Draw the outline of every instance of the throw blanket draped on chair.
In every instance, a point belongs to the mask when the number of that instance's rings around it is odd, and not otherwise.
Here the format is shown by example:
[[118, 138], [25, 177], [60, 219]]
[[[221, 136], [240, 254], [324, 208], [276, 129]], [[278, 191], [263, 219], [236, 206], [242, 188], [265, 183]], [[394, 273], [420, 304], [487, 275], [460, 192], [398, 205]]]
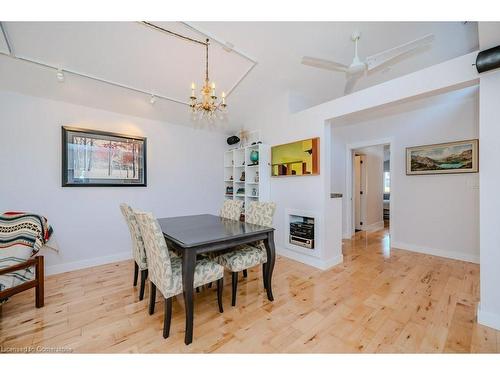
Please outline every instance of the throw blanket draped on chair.
[[[0, 268], [5, 268], [24, 262], [33, 256], [35, 256], [50, 238], [53, 231], [46, 218], [42, 216], [31, 213], [17, 212], [6, 212], [0, 215]], [[0, 275], [0, 291], [21, 284], [34, 278], [33, 267], [3, 275]]]

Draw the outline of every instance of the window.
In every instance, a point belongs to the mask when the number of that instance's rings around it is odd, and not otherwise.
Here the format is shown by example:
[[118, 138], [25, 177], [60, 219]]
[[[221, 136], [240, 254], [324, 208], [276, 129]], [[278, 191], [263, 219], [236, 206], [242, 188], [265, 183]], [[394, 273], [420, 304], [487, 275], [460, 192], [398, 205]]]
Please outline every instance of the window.
[[386, 171], [388, 172], [384, 172], [384, 192], [385, 194], [389, 194], [390, 192], [390, 172]]

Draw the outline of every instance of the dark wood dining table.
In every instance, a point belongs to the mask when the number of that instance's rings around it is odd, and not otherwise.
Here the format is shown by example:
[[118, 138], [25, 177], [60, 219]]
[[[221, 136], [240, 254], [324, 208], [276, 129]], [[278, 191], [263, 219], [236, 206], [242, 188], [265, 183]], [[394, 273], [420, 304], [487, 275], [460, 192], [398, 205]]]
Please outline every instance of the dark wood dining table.
[[193, 336], [193, 315], [194, 273], [197, 255], [221, 250], [230, 249], [236, 246], [262, 240], [264, 242], [267, 254], [267, 262], [264, 266], [264, 283], [266, 288], [267, 296], [270, 301], [274, 300], [272, 292], [272, 277], [275, 261], [274, 228], [223, 218], [213, 215], [204, 214], [198, 215], [164, 218], [157, 219], [168, 245], [176, 250], [183, 258], [182, 268], [183, 288], [185, 303], [186, 323], [185, 344], [191, 344]]

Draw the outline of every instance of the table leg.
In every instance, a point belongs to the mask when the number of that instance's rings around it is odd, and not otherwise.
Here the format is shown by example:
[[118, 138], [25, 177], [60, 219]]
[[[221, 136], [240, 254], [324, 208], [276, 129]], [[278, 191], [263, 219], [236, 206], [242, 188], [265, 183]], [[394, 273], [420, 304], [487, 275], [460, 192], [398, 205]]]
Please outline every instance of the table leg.
[[265, 268], [265, 275], [264, 275], [266, 283], [266, 288], [268, 299], [273, 302], [274, 298], [272, 292], [272, 275], [275, 263], [275, 252], [274, 235], [274, 231], [270, 231], [267, 238], [264, 242], [266, 248], [267, 258], [267, 265]]
[[185, 344], [188, 345], [192, 342], [193, 332], [193, 312], [194, 308], [193, 301], [193, 296], [194, 272], [196, 264], [196, 252], [188, 250], [184, 250], [182, 255], [183, 259], [182, 271], [183, 287], [185, 302], [186, 330], [185, 333]]

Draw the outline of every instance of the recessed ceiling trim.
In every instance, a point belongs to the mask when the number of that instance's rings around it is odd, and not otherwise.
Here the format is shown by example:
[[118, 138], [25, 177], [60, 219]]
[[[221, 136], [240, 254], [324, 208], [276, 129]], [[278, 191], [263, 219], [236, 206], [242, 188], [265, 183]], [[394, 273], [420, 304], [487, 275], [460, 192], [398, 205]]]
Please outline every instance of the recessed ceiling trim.
[[[94, 80], [103, 83], [143, 94], [149, 97], [153, 95], [158, 98], [184, 105], [189, 106], [188, 102], [148, 91], [124, 84], [70, 69], [59, 67], [37, 59], [27, 57], [17, 56], [14, 52], [13, 43], [9, 40], [7, 32], [2, 22], [0, 22], [0, 29], [6, 42], [9, 53], [1, 52], [0, 54], [20, 61], [31, 63], [44, 68], [58, 70], [74, 75]], [[227, 91], [226, 98], [228, 98], [231, 94], [242, 81], [253, 69], [257, 65], [257, 61], [244, 53], [236, 49], [231, 44], [231, 52], [234, 52], [244, 58], [251, 62], [251, 66], [240, 77], [231, 88]], [[195, 27], [186, 22], [179, 22], [183, 25], [192, 30], [205, 36], [214, 41], [223, 47], [227, 47], [229, 45], [210, 34]], [[153, 30], [160, 32], [165, 33], [166, 31], [152, 23], [139, 21], [138, 23]], [[178, 34], [177, 36], [189, 39], [191, 41], [205, 45], [205, 42], [201, 42]]]
[[5, 41], [10, 55], [13, 55], [13, 49], [7, 33], [4, 24], [3, 26], [3, 22], [0, 22], [0, 29], [4, 38]]

